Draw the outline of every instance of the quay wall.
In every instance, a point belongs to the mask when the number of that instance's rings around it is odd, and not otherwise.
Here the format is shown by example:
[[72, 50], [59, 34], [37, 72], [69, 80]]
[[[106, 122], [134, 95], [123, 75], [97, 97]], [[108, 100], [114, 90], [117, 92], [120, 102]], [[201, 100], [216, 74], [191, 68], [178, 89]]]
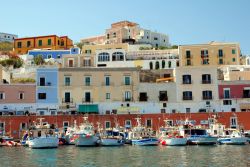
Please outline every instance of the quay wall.
[[[96, 128], [98, 121], [101, 125], [101, 126], [105, 127], [106, 122], [110, 122], [111, 127], [115, 126], [115, 122], [118, 122], [120, 126], [125, 126], [125, 122], [130, 121], [132, 127], [136, 125], [135, 117], [140, 117], [142, 125], [146, 125], [151, 121], [151, 126], [153, 130], [158, 130], [160, 126], [164, 126], [164, 119], [173, 120], [173, 123], [176, 125], [178, 122], [183, 121], [188, 118], [189, 120], [194, 122], [195, 125], [201, 125], [208, 126], [208, 120], [214, 116], [212, 115], [217, 115], [217, 122], [224, 124], [226, 128], [230, 128], [232, 124], [232, 118], [237, 119], [237, 126], [239, 126], [245, 130], [250, 130], [250, 112], [220, 112], [218, 113], [190, 113], [182, 114], [184, 113], [166, 114], [137, 114], [115, 115], [89, 115], [89, 121], [93, 123]], [[23, 135], [23, 131], [27, 130], [27, 128], [35, 122], [38, 122], [38, 118], [44, 118], [43, 122], [47, 122], [50, 124], [54, 124], [54, 126], [60, 129], [66, 128], [66, 126], [73, 126], [76, 119], [77, 126], [78, 125], [83, 122], [83, 115], [53, 115], [48, 116], [0, 116], [0, 126], [2, 132], [5, 132], [6, 135], [9, 135], [17, 139]]]

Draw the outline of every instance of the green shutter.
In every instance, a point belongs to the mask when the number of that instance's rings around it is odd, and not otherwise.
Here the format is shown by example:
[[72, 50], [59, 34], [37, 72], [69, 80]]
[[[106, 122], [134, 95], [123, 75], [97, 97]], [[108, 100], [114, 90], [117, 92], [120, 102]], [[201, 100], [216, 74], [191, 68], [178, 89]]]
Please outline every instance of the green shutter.
[[48, 45], [51, 45], [51, 39], [48, 39]]
[[99, 112], [98, 107], [98, 105], [96, 104], [88, 104], [84, 105], [79, 105], [79, 109], [78, 112], [89, 113], [98, 113]]
[[39, 41], [38, 45], [41, 46], [42, 46], [42, 40], [39, 40]]

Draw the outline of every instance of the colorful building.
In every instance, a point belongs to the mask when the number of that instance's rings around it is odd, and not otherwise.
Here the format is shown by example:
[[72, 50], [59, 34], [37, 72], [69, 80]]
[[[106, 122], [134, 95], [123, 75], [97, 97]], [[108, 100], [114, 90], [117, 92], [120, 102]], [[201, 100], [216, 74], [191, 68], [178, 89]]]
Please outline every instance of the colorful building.
[[27, 54], [29, 50], [37, 49], [52, 50], [67, 50], [73, 47], [73, 41], [66, 36], [63, 36], [59, 37], [56, 35], [50, 35], [46, 36], [28, 37], [22, 38], [18, 38], [14, 40], [14, 49], [17, 54]]
[[227, 43], [215, 42], [211, 42], [207, 44], [182, 45], [179, 46], [180, 64], [182, 66], [186, 66], [190, 67], [195, 66], [213, 66], [234, 65], [240, 65], [240, 61], [241, 53], [240, 47], [238, 43]]
[[36, 109], [36, 113], [39, 115], [56, 115], [57, 113], [59, 100], [58, 99], [58, 68], [40, 68], [38, 69], [37, 70], [36, 81], [37, 85], [36, 90], [36, 105], [37, 105]]

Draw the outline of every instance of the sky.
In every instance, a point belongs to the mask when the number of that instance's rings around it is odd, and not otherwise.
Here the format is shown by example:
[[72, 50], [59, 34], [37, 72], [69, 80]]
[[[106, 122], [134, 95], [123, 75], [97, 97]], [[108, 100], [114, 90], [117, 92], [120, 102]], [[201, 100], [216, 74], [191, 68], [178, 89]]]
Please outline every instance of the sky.
[[104, 34], [105, 30], [114, 22], [125, 20], [136, 22], [143, 28], [167, 34], [169, 35], [170, 43], [176, 45], [206, 43], [210, 41], [233, 42], [240, 42], [242, 53], [250, 56], [250, 0], [0, 0], [0, 32], [3, 32], [16, 34], [20, 37], [24, 37], [56, 34], [57, 36], [67, 35], [75, 42], [79, 42], [82, 38]]

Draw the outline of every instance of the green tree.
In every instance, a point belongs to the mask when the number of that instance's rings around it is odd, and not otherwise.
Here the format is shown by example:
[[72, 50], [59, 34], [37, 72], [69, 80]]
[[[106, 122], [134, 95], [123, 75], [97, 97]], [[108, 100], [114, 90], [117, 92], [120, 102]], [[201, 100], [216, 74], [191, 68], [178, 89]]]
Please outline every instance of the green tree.
[[34, 63], [37, 65], [41, 65], [45, 63], [45, 62], [42, 56], [40, 55], [35, 57], [34, 58]]
[[78, 46], [81, 50], [84, 44], [80, 42], [79, 42], [75, 44], [77, 45], [77, 48]]
[[13, 66], [14, 68], [18, 68], [22, 67], [23, 63], [23, 61], [19, 58], [15, 58], [11, 57], [11, 58], [0, 61], [0, 64], [5, 67], [8, 67]]

